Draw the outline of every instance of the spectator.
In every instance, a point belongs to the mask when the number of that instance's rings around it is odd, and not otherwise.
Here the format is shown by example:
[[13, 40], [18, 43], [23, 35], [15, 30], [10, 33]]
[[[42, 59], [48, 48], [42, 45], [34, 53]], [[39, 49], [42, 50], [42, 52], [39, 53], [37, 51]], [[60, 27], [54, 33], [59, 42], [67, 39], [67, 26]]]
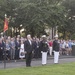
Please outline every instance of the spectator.
[[19, 58], [23, 59], [24, 57], [25, 59], [25, 54], [24, 49], [25, 51], [24, 47], [24, 43], [22, 39], [21, 42], [19, 54]]

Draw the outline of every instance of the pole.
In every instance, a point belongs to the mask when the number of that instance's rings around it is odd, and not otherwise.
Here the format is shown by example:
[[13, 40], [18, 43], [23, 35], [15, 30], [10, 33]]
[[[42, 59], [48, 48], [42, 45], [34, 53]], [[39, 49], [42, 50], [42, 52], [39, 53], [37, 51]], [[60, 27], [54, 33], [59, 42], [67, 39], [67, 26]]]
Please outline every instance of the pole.
[[[4, 33], [4, 69], [6, 69], [6, 30]], [[5, 15], [5, 19], [7, 17], [6, 13]]]
[[6, 47], [4, 47], [4, 69], [6, 69]]
[[6, 36], [5, 35], [6, 33], [4, 31], [4, 69], [6, 69]]

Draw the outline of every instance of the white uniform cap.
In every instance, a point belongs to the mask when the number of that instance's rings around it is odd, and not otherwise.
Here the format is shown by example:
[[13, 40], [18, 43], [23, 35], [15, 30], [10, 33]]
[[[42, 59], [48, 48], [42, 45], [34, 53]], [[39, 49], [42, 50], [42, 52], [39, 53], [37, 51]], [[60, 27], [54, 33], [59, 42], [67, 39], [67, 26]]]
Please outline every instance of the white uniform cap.
[[58, 38], [58, 35], [57, 34], [53, 37]]
[[46, 37], [46, 35], [41, 36], [44, 37]]

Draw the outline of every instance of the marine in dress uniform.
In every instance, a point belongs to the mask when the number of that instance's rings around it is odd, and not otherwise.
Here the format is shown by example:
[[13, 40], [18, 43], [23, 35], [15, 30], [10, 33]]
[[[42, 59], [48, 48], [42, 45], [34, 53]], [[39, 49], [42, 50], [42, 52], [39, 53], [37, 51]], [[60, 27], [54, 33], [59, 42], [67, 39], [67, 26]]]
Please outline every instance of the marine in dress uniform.
[[54, 56], [54, 63], [57, 64], [58, 63], [59, 55], [60, 45], [58, 39], [58, 35], [55, 35], [55, 41], [54, 39], [53, 44]]
[[47, 56], [48, 48], [48, 44], [46, 39], [46, 35], [43, 35], [42, 37], [42, 41], [40, 43], [40, 47], [42, 55], [42, 65], [46, 65], [47, 61]]

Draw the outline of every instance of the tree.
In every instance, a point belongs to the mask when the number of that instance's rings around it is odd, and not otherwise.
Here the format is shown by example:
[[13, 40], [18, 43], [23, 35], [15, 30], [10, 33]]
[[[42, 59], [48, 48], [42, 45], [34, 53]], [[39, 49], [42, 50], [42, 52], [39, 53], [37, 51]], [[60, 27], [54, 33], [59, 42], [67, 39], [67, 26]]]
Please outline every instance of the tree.
[[[64, 23], [64, 15], [65, 9], [61, 4], [62, 0], [35, 0], [37, 1], [33, 0], [22, 0], [24, 1], [18, 0], [3, 0], [1, 4], [1, 8], [2, 6], [1, 10], [0, 10], [3, 15], [1, 15], [3, 19], [3, 17], [6, 12], [9, 17], [10, 17], [9, 28], [12, 27], [15, 29], [16, 28], [18, 28], [20, 30], [21, 28], [25, 28], [25, 32], [26, 34], [31, 33], [33, 37], [34, 36], [36, 35], [39, 36], [43, 34], [46, 34], [45, 30], [46, 26], [51, 27], [59, 26]], [[22, 25], [24, 26], [20, 27], [21, 23]]]
[[[66, 10], [68, 12], [65, 14], [65, 18], [66, 18], [65, 24], [63, 25], [63, 27], [61, 27], [59, 29], [60, 32], [64, 32], [64, 36], [63, 37], [66, 37], [66, 34], [68, 36], [68, 38], [72, 38], [74, 34], [75, 35], [75, 0], [65, 0], [65, 1], [63, 1], [62, 5], [65, 7]], [[67, 34], [68, 34], [68, 35]]]

